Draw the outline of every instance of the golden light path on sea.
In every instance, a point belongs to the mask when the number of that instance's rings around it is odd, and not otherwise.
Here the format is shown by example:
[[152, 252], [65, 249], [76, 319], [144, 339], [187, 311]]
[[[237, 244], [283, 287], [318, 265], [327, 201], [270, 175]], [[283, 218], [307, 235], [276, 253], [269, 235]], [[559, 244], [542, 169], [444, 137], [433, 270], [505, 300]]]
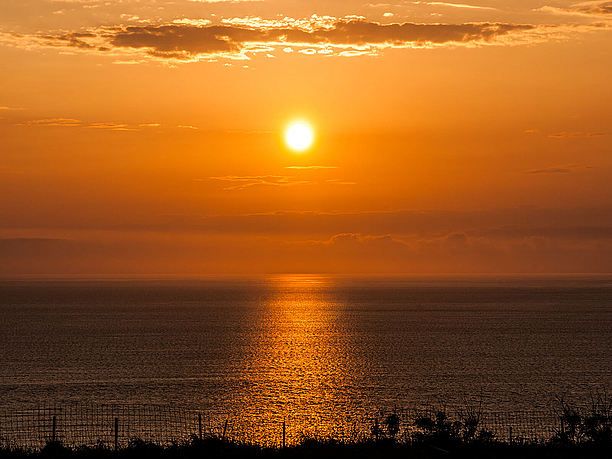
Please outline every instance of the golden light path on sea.
[[346, 407], [354, 395], [345, 390], [354, 371], [352, 359], [337, 318], [344, 312], [335, 304], [328, 288], [331, 279], [314, 276], [277, 276], [271, 280], [271, 287], [278, 293], [268, 300], [260, 318], [261, 332], [254, 338], [253, 353], [246, 356], [245, 375], [251, 385], [249, 398], [240, 407], [240, 418], [247, 423], [249, 419], [258, 419], [258, 425], [249, 424], [250, 434], [265, 441], [280, 441], [283, 421], [286, 425], [287, 443], [297, 442], [303, 436], [346, 436], [347, 423], [334, 420], [347, 412]]

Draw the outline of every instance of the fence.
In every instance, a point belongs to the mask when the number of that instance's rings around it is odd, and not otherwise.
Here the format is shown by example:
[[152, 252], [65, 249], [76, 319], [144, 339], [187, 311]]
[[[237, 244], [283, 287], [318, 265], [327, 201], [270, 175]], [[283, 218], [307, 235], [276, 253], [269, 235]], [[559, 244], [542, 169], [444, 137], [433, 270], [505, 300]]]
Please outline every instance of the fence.
[[[464, 408], [447, 408], [442, 411], [448, 416], [449, 421], [461, 420], [471, 416], [477, 416], [479, 420], [478, 425], [478, 430], [484, 429], [492, 434], [495, 439], [507, 442], [531, 441], [535, 442], [549, 440], [560, 431], [560, 421], [557, 413], [550, 411], [529, 411], [525, 410], [508, 412], [470, 410], [470, 412]], [[438, 410], [435, 406], [397, 410], [399, 418], [407, 421], [403, 433], [408, 434], [416, 430], [414, 424], [409, 422], [419, 417], [435, 418]]]
[[[345, 414], [337, 414], [334, 419], [321, 420], [311, 414], [291, 413], [281, 419], [245, 419], [238, 415], [230, 417], [182, 407], [158, 405], [65, 405], [40, 406], [26, 409], [0, 408], [0, 445], [37, 450], [52, 440], [60, 441], [67, 446], [103, 446], [111, 448], [123, 448], [134, 438], [159, 444], [166, 444], [186, 440], [193, 436], [203, 437], [212, 435], [230, 440], [254, 443], [266, 446], [278, 446], [298, 443], [304, 436], [330, 437], [343, 441], [358, 440], [372, 435], [373, 424], [383, 424], [387, 412], [376, 413], [367, 419], [355, 419]], [[497, 439], [507, 441], [549, 439], [557, 430], [556, 417], [551, 413], [522, 411], [509, 413], [485, 412], [481, 417], [479, 427], [492, 432]], [[436, 414], [432, 408], [408, 408], [394, 411], [400, 420], [399, 436], [408, 435], [415, 430], [413, 420], [418, 416]], [[445, 410], [451, 419], [461, 416], [461, 412]]]
[[19, 410], [8, 410], [0, 411], [0, 442], [10, 446], [36, 449], [42, 447], [47, 441], [57, 440], [68, 446], [92, 446], [101, 445], [118, 448], [126, 446], [130, 439], [136, 438], [157, 443], [167, 443], [188, 438], [190, 434], [199, 434], [212, 433], [200, 415], [189, 410], [167, 406], [145, 405], [55, 405]]

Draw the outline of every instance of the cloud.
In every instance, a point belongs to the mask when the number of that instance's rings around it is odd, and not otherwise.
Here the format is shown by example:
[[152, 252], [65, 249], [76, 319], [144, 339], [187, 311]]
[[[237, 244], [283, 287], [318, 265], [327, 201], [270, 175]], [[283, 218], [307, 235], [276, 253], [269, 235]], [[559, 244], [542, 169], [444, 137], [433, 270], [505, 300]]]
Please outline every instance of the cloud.
[[467, 4], [454, 3], [442, 2], [430, 2], [414, 1], [413, 4], [419, 4], [431, 6], [441, 6], [457, 8], [470, 9], [494, 10], [498, 9], [491, 7], [479, 6]]
[[311, 212], [293, 212], [230, 216], [202, 217], [197, 222], [177, 215], [166, 227], [109, 227], [105, 230], [71, 230], [65, 227], [46, 230], [39, 228], [31, 232], [22, 228], [1, 231], [11, 236], [0, 237], [0, 275], [14, 276], [20, 273], [144, 273], [169, 273], [322, 272], [352, 273], [357, 272], [403, 273], [412, 272], [612, 272], [612, 213], [609, 208], [564, 210], [556, 209], [518, 208], [467, 212], [364, 212], [352, 214], [327, 214]]
[[395, 239], [392, 235], [387, 234], [383, 235], [372, 235], [357, 233], [341, 233], [332, 236], [329, 240], [320, 242], [320, 244], [325, 245], [348, 246], [356, 244], [362, 244], [378, 246], [391, 246], [389, 247], [397, 246], [406, 247], [409, 245], [399, 239]]
[[[42, 35], [38, 36], [43, 40], [47, 40], [51, 43], [55, 43], [58, 45], [64, 45], [68, 47], [86, 49], [92, 49], [96, 48], [96, 45], [92, 44], [85, 40], [86, 39], [96, 38], [96, 34], [92, 33], [72, 32], [70, 33], [52, 34]], [[97, 47], [101, 50], [106, 50], [102, 47]]]
[[547, 168], [533, 169], [526, 172], [532, 174], [565, 174], [573, 172], [577, 170], [584, 169], [589, 169], [593, 166], [586, 165], [574, 164], [562, 166], [545, 167]]
[[607, 133], [603, 132], [568, 132], [562, 131], [564, 132], [553, 133], [548, 135], [549, 138], [559, 139], [574, 138], [580, 138], [599, 137], [607, 135]]
[[37, 47], [62, 47], [97, 53], [129, 56], [128, 62], [137, 62], [137, 56], [150, 59], [183, 61], [214, 60], [219, 58], [244, 59], [255, 53], [268, 53], [278, 48], [286, 50], [302, 50], [308, 53], [340, 56], [375, 55], [385, 48], [428, 48], [446, 46], [466, 46], [531, 44], [572, 32], [591, 29], [596, 26], [546, 26], [527, 24], [495, 23], [465, 23], [455, 24], [433, 23], [379, 23], [355, 16], [340, 18], [314, 15], [305, 19], [285, 18], [281, 19], [265, 19], [257, 17], [227, 18], [213, 24], [192, 19], [178, 20], [168, 24], [101, 27], [83, 32], [65, 32], [54, 34], [26, 35], [2, 34], [2, 41], [27, 48]]
[[247, 3], [258, 2], [262, 2], [265, 0], [188, 0], [189, 2], [200, 3], [206, 3], [210, 4], [221, 3]]
[[[62, 227], [77, 229], [96, 229], [103, 230], [169, 232], [176, 231], [205, 234], [291, 235], [291, 236], [308, 234], [322, 237], [340, 233], [391, 234], [406, 236], [430, 237], [439, 236], [453, 232], [461, 232], [472, 235], [486, 235], [489, 230], [497, 228], [522, 228], [521, 235], [530, 235], [530, 229], [537, 229], [538, 233], [544, 228], [558, 228], [575, 227], [577, 222], [586, 227], [612, 227], [612, 208], [545, 209], [534, 207], [520, 207], [473, 211], [422, 211], [322, 212], [282, 212], [224, 215], [152, 215], [145, 218], [137, 217], [126, 219], [120, 223], [114, 221], [103, 224], [96, 220], [89, 222], [81, 216], [72, 221], [62, 221]], [[233, 177], [229, 176], [217, 182], [224, 186], [239, 186], [260, 181], [282, 183], [281, 176], [255, 176]], [[22, 228], [28, 226], [21, 222], [0, 221], [0, 228]], [[37, 228], [56, 228], [54, 222], [41, 222]], [[206, 183], [216, 179], [204, 178], [196, 181]], [[281, 188], [289, 185], [266, 185]], [[529, 226], [525, 228], [525, 222], [529, 222]]]
[[[226, 182], [236, 184], [223, 188], [226, 191], [231, 191], [242, 190], [256, 186], [267, 186], [280, 187], [300, 185], [318, 184], [339, 185], [354, 185], [357, 183], [350, 181], [336, 178], [315, 180], [311, 179], [306, 180], [286, 175], [257, 175], [255, 176], [231, 176], [209, 177], [205, 179], [195, 179], [201, 182], [210, 180]], [[328, 166], [289, 166], [285, 168], [301, 170], [306, 172], [323, 169], [336, 169], [336, 167]]]
[[82, 121], [80, 120], [68, 118], [48, 118], [44, 119], [40, 119], [27, 121], [25, 124], [35, 126], [52, 126], [69, 127], [73, 127], [82, 126]]
[[516, 235], [510, 238], [499, 235], [473, 235], [463, 232], [453, 231], [429, 238], [409, 237], [399, 237], [392, 234], [338, 233], [327, 239], [289, 242], [276, 252], [285, 253], [286, 260], [299, 259], [302, 266], [312, 266], [311, 272], [511, 272], [607, 272], [612, 265], [608, 258], [612, 252], [612, 233], [608, 232], [592, 238], [588, 235], [573, 240], [560, 235]]
[[310, 170], [329, 169], [336, 169], [339, 167], [335, 166], [324, 166], [314, 165], [311, 165], [307, 166], [286, 166], [285, 168], [289, 169], [302, 170]]
[[172, 23], [177, 24], [186, 24], [196, 26], [206, 26], [211, 24], [213, 22], [209, 19], [195, 19], [184, 18], [180, 19], [176, 19], [172, 21]]
[[358, 19], [340, 19], [330, 24], [316, 25], [310, 30], [305, 29], [299, 24], [289, 27], [284, 24], [261, 23], [257, 21], [244, 24], [235, 23], [198, 27], [187, 25], [143, 26], [128, 27], [114, 31], [110, 39], [112, 46], [122, 48], [147, 48], [149, 54], [158, 57], [185, 59], [202, 54], [229, 53], [238, 54], [242, 52], [263, 49], [268, 45], [317, 46], [326, 46], [346, 48], [401, 47], [427, 46], [454, 43], [482, 43], [491, 42], [498, 37], [520, 31], [531, 30], [535, 26], [506, 24], [415, 24], [411, 23], [395, 24], [381, 24]]
[[277, 186], [275, 187], [290, 186], [313, 183], [312, 181], [304, 180], [298, 180], [291, 176], [275, 175], [260, 175], [256, 176], [232, 176], [210, 177], [209, 180], [215, 180], [236, 184], [223, 188], [226, 191], [233, 191], [242, 190], [256, 186]]
[[578, 16], [589, 17], [601, 17], [612, 16], [612, 1], [587, 1], [585, 2], [577, 3], [572, 5], [568, 8], [563, 8], [552, 6], [544, 6], [536, 9], [533, 11], [545, 12], [558, 15]]
[[0, 239], [0, 276], [13, 277], [23, 274], [49, 275], [58, 274], [151, 274], [201, 274], [286, 272], [349, 273], [375, 273], [544, 272], [610, 272], [612, 268], [612, 237], [571, 239], [541, 235], [508, 238], [473, 235], [464, 232], [452, 231], [435, 237], [423, 238], [361, 232], [336, 233], [324, 238], [310, 238], [290, 239], [233, 235], [188, 234], [182, 233], [162, 235], [145, 232], [123, 233], [82, 233], [69, 238], [20, 238]]
[[[129, 124], [118, 122], [86, 122], [78, 119], [58, 117], [59, 118], [48, 118], [32, 120], [28, 120], [24, 122], [17, 123], [16, 125], [24, 126], [43, 127], [55, 127], [78, 128], [119, 131], [136, 131], [141, 129], [139, 128], [148, 128], [161, 127], [161, 123], [151, 123]], [[179, 128], [198, 129], [196, 127], [190, 126], [176, 126]]]
[[324, 183], [339, 185], [355, 185], [358, 183], [356, 182], [339, 179], [327, 179], [323, 181], [325, 182]]
[[85, 126], [86, 128], [93, 129], [99, 129], [119, 131], [127, 131], [136, 130], [133, 128], [129, 128], [127, 124], [116, 123], [110, 122], [98, 122], [94, 123], [91, 123]]

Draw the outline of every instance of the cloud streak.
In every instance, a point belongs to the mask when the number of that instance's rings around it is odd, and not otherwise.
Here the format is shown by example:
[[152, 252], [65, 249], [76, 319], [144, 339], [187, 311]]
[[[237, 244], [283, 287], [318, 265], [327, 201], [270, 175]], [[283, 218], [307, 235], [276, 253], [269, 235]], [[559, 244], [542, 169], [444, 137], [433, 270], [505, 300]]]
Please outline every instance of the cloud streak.
[[567, 8], [563, 8], [552, 6], [545, 6], [535, 9], [535, 11], [544, 12], [559, 15], [590, 17], [612, 17], [612, 1], [588, 1], [586, 2], [577, 3]]
[[336, 169], [339, 167], [335, 166], [328, 166], [314, 165], [311, 165], [307, 166], [288, 166], [284, 167], [287, 169], [302, 170], [319, 170], [332, 169]]
[[544, 168], [534, 169], [527, 171], [527, 173], [532, 174], [566, 174], [582, 169], [589, 169], [593, 166], [574, 164], [562, 166], [556, 166]]
[[605, 132], [559, 132], [557, 133], [553, 133], [548, 135], [549, 138], [558, 139], [581, 138], [600, 137], [608, 134]]
[[[226, 176], [210, 177], [206, 179], [195, 179], [200, 182], [210, 180], [228, 183], [231, 184], [223, 188], [224, 191], [236, 191], [243, 190], [257, 186], [261, 186], [282, 187], [300, 185], [322, 184], [337, 185], [355, 185], [355, 182], [339, 179], [312, 180], [302, 179], [287, 175], [257, 175], [255, 176]], [[313, 167], [306, 167], [305, 170], [316, 170], [320, 168], [315, 166]], [[321, 167], [327, 169], [327, 167]]]
[[165, 126], [160, 123], [151, 123], [129, 124], [111, 121], [109, 122], [86, 122], [78, 119], [58, 117], [56, 118], [48, 118], [28, 120], [14, 124], [18, 126], [43, 127], [83, 128], [86, 129], [104, 130], [117, 131], [135, 131], [154, 128], [165, 128], [163, 129], [173, 128], [185, 130], [197, 130], [200, 128], [189, 125]]
[[209, 179], [233, 184], [222, 189], [226, 191], [233, 191], [242, 190], [257, 186], [268, 186], [281, 187], [313, 183], [311, 181], [305, 180], [298, 180], [291, 176], [277, 175], [259, 175], [257, 176], [230, 176], [210, 177]]
[[465, 9], [469, 9], [492, 10], [496, 10], [496, 8], [483, 6], [479, 6], [459, 3], [441, 2], [436, 1], [432, 2], [427, 2], [415, 1], [414, 4], [421, 4], [431, 6], [440, 6], [456, 8]]

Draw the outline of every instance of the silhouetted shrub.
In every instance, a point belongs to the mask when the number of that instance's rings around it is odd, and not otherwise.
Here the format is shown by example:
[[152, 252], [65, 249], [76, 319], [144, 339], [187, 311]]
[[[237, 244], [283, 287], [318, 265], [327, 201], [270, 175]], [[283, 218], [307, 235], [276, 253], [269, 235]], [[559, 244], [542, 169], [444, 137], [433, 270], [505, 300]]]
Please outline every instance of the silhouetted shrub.
[[395, 413], [390, 414], [386, 417], [384, 422], [386, 429], [387, 435], [391, 438], [395, 439], [399, 431], [400, 425], [400, 419], [397, 413], [393, 412]]
[[586, 443], [603, 444], [611, 445], [612, 441], [612, 398], [605, 393], [592, 396], [590, 406], [586, 407], [579, 407], [567, 401], [562, 397], [556, 398], [556, 413], [559, 423], [559, 427], [552, 440], [553, 443], [572, 444]]
[[455, 443], [462, 442], [466, 443], [475, 442], [490, 442], [494, 440], [494, 434], [481, 426], [481, 421], [482, 417], [480, 411], [469, 410], [465, 413], [459, 415], [459, 419], [452, 419], [442, 410], [438, 410], [435, 415], [427, 414], [418, 415], [414, 420], [414, 425], [417, 430], [411, 434], [410, 438], [414, 441], [419, 442], [432, 442], [442, 444]]

